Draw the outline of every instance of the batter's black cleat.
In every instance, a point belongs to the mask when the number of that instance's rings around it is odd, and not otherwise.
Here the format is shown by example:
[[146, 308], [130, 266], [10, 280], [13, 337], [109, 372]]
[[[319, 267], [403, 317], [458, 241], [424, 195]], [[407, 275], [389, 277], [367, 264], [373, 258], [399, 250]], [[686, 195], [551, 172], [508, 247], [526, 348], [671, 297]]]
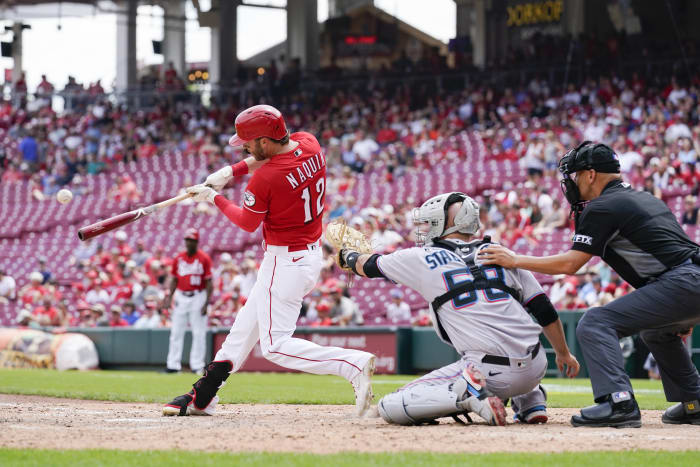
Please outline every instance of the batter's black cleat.
[[667, 409], [662, 416], [662, 422], [666, 424], [683, 424], [700, 425], [700, 401], [694, 399], [694, 401], [679, 403]]
[[169, 403], [163, 406], [163, 415], [168, 416], [207, 415], [214, 415], [216, 406], [219, 399], [216, 393], [225, 383], [233, 367], [231, 361], [219, 361], [210, 363], [207, 367], [204, 376], [195, 383], [192, 390], [188, 393], [177, 397]]
[[574, 427], [584, 426], [589, 427], [639, 428], [641, 427], [641, 413], [634, 397], [630, 392], [624, 391], [611, 394], [597, 400], [598, 404], [581, 409], [581, 414], [572, 416], [571, 423]]
[[188, 393], [177, 397], [172, 401], [163, 407], [163, 415], [168, 416], [207, 415], [214, 415], [215, 411], [215, 407], [218, 402], [218, 396], [216, 396], [203, 408], [196, 407], [195, 402], [195, 392], [193, 390]]

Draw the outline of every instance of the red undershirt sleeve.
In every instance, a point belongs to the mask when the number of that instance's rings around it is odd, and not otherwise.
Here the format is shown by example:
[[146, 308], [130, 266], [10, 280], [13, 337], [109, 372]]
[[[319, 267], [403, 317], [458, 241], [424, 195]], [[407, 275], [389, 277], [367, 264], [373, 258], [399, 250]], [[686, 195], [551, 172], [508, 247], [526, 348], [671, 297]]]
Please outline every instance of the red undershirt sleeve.
[[217, 195], [214, 199], [215, 204], [226, 217], [239, 227], [248, 232], [254, 232], [258, 227], [265, 217], [265, 213], [256, 213], [246, 209], [243, 209], [231, 202], [221, 195]]

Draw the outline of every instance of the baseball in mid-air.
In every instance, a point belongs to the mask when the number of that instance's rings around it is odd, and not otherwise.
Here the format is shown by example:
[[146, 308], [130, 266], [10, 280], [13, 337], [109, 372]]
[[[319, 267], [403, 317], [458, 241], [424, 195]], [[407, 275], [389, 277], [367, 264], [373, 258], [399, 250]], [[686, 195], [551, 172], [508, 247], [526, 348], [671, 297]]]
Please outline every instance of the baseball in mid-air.
[[62, 189], [57, 192], [56, 197], [57, 201], [61, 203], [61, 204], [65, 204], [69, 202], [73, 199], [73, 195], [71, 191], [67, 189]]

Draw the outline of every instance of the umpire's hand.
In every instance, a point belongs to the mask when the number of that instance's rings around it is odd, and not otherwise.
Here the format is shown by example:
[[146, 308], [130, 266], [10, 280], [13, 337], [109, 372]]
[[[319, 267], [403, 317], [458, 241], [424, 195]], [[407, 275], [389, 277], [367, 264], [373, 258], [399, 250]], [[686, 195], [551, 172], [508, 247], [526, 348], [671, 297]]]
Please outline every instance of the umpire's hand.
[[496, 264], [506, 268], [516, 268], [516, 254], [504, 246], [495, 244], [489, 245], [478, 253], [478, 264], [485, 264], [483, 265]]
[[557, 366], [560, 372], [563, 374], [566, 366], [566, 371], [565, 373], [567, 377], [572, 378], [576, 377], [578, 374], [580, 369], [580, 365], [576, 358], [570, 353], [565, 354], [557, 354], [555, 360]]

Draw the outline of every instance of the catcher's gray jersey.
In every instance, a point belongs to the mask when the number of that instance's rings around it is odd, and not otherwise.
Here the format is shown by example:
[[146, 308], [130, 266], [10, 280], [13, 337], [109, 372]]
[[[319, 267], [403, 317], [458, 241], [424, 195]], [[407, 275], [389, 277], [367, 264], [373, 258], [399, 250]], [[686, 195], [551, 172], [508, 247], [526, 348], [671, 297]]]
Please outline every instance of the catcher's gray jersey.
[[[455, 348], [460, 354], [480, 358], [485, 354], [505, 356], [525, 356], [539, 340], [541, 326], [533, 320], [521, 304], [504, 291], [495, 289], [468, 291], [441, 306], [439, 311], [440, 321]], [[430, 304], [436, 298], [462, 282], [473, 280], [467, 266], [455, 253], [443, 248], [427, 245], [401, 250], [379, 257], [377, 264], [384, 276], [391, 280], [417, 290]], [[529, 271], [514, 269], [505, 269], [499, 266], [481, 266], [487, 278], [498, 278], [520, 293], [524, 304], [544, 292], [539, 283]], [[439, 332], [433, 315], [434, 328]]]

